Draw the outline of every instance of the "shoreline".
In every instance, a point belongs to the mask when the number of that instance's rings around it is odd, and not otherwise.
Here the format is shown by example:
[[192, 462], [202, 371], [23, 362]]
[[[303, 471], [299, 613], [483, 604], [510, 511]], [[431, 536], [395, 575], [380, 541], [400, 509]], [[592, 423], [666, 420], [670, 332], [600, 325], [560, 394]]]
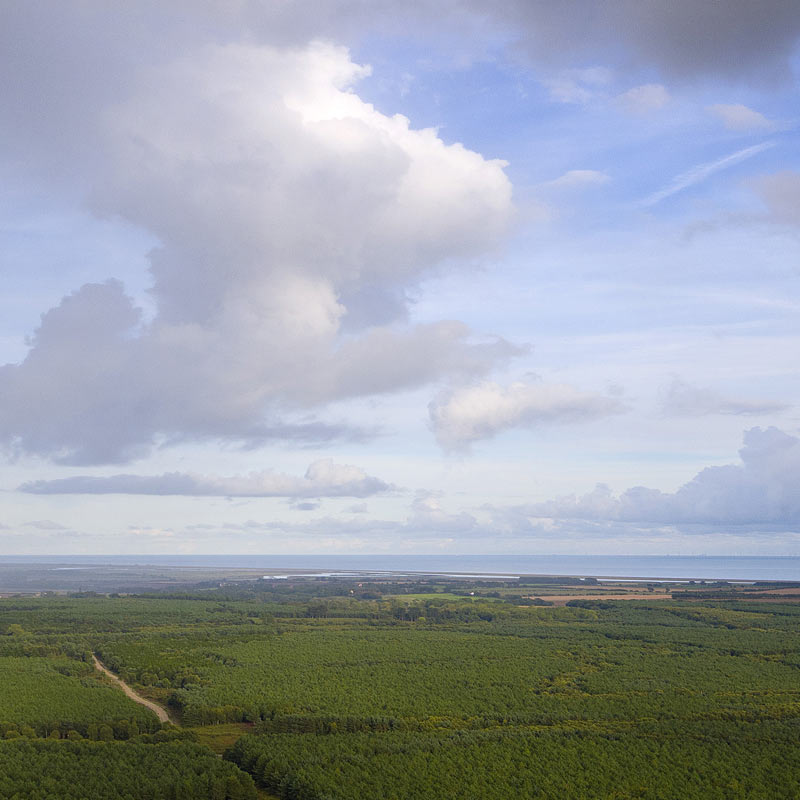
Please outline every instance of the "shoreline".
[[296, 555], [292, 556], [188, 555], [134, 555], [118, 556], [74, 555], [0, 556], [0, 593], [58, 592], [65, 593], [88, 592], [134, 594], [217, 587], [224, 583], [264, 580], [269, 583], [343, 581], [366, 581], [371, 583], [428, 581], [489, 583], [494, 582], [571, 582], [574, 587], [605, 586], [628, 587], [646, 583], [661, 587], [711, 586], [721, 581], [733, 587], [774, 586], [800, 584], [800, 556], [506, 556]]

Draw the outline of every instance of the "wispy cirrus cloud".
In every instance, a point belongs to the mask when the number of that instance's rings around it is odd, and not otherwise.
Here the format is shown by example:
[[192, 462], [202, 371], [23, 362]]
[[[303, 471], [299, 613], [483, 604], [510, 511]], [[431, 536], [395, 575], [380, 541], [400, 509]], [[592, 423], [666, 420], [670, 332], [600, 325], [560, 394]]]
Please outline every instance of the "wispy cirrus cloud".
[[704, 181], [716, 173], [732, 167], [765, 151], [775, 146], [776, 142], [768, 141], [759, 144], [744, 148], [721, 158], [700, 164], [678, 175], [664, 188], [652, 194], [641, 202], [641, 206], [648, 207], [654, 206], [666, 198], [683, 191]]
[[699, 387], [676, 378], [662, 391], [662, 411], [669, 416], [695, 417], [713, 414], [751, 416], [775, 413], [790, 408], [787, 404], [771, 401], [729, 397], [708, 387]]

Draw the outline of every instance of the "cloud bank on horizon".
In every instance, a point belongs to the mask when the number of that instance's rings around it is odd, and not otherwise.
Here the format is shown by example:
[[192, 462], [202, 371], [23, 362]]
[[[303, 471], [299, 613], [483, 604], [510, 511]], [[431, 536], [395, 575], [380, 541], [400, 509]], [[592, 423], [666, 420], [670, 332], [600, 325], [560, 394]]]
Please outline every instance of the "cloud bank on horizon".
[[[597, 548], [665, 547], [670, 534], [647, 544], [630, 526], [702, 526], [711, 548], [727, 546], [732, 525], [771, 534], [770, 547], [800, 553], [797, 477], [800, 220], [800, 161], [796, 158], [800, 7], [790, 0], [733, 3], [597, 0], [576, 14], [565, 5], [540, 2], [334, 0], [310, 15], [299, 2], [136, 4], [67, 1], [55, 5], [11, 2], [0, 37], [0, 66], [14, 78], [0, 121], [0, 171], [7, 187], [0, 209], [0, 249], [6, 286], [0, 312], [0, 444], [6, 457], [0, 548], [141, 548], [131, 530], [190, 530], [209, 514], [210, 533], [184, 543], [212, 552], [256, 514], [263, 539], [242, 538], [232, 547], [292, 550], [293, 537], [328, 527], [334, 549], [480, 549], [480, 537], [520, 552], [552, 547], [553, 531]], [[743, 415], [757, 424], [746, 432], [741, 465], [722, 467], [741, 432]], [[28, 526], [44, 518], [59, 520], [50, 530]], [[97, 498], [81, 510], [73, 494]], [[640, 480], [662, 488], [627, 489]]]
[[751, 526], [773, 525], [794, 527], [800, 524], [800, 438], [788, 435], [774, 427], [769, 429], [753, 428], [744, 433], [744, 445], [739, 452], [741, 464], [707, 467], [672, 494], [640, 486], [628, 489], [615, 498], [608, 486], [599, 485], [590, 493], [579, 497], [571, 496], [529, 506], [525, 510], [530, 516], [547, 518], [615, 521], [651, 524], [662, 523], [676, 525], [697, 524]]

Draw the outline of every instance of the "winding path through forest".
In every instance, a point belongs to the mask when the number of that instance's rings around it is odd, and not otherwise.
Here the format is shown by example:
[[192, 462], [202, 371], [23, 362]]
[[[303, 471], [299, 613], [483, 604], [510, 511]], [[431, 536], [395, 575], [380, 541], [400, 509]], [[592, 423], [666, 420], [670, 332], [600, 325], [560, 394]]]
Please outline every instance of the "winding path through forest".
[[93, 654], [93, 659], [95, 668], [108, 676], [120, 686], [124, 692], [129, 698], [151, 710], [156, 714], [161, 722], [169, 722], [171, 721], [167, 712], [163, 707], [143, 697], [136, 692], [127, 684], [110, 670]]

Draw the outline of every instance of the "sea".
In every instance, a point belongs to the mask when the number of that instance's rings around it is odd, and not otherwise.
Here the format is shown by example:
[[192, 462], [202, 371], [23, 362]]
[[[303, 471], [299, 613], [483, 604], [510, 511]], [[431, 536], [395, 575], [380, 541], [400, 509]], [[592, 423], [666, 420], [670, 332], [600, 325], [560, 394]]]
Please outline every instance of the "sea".
[[654, 556], [632, 555], [391, 555], [383, 554], [365, 555], [323, 554], [282, 555], [182, 554], [178, 555], [30, 555], [0, 556], [0, 564], [53, 564], [65, 568], [72, 566], [154, 566], [184, 568], [258, 569], [266, 575], [282, 577], [281, 570], [302, 571], [332, 575], [353, 575], [366, 573], [409, 574], [415, 573], [490, 577], [531, 575], [566, 576], [629, 579], [677, 580], [800, 581], [800, 556], [774, 556], [662, 555]]

